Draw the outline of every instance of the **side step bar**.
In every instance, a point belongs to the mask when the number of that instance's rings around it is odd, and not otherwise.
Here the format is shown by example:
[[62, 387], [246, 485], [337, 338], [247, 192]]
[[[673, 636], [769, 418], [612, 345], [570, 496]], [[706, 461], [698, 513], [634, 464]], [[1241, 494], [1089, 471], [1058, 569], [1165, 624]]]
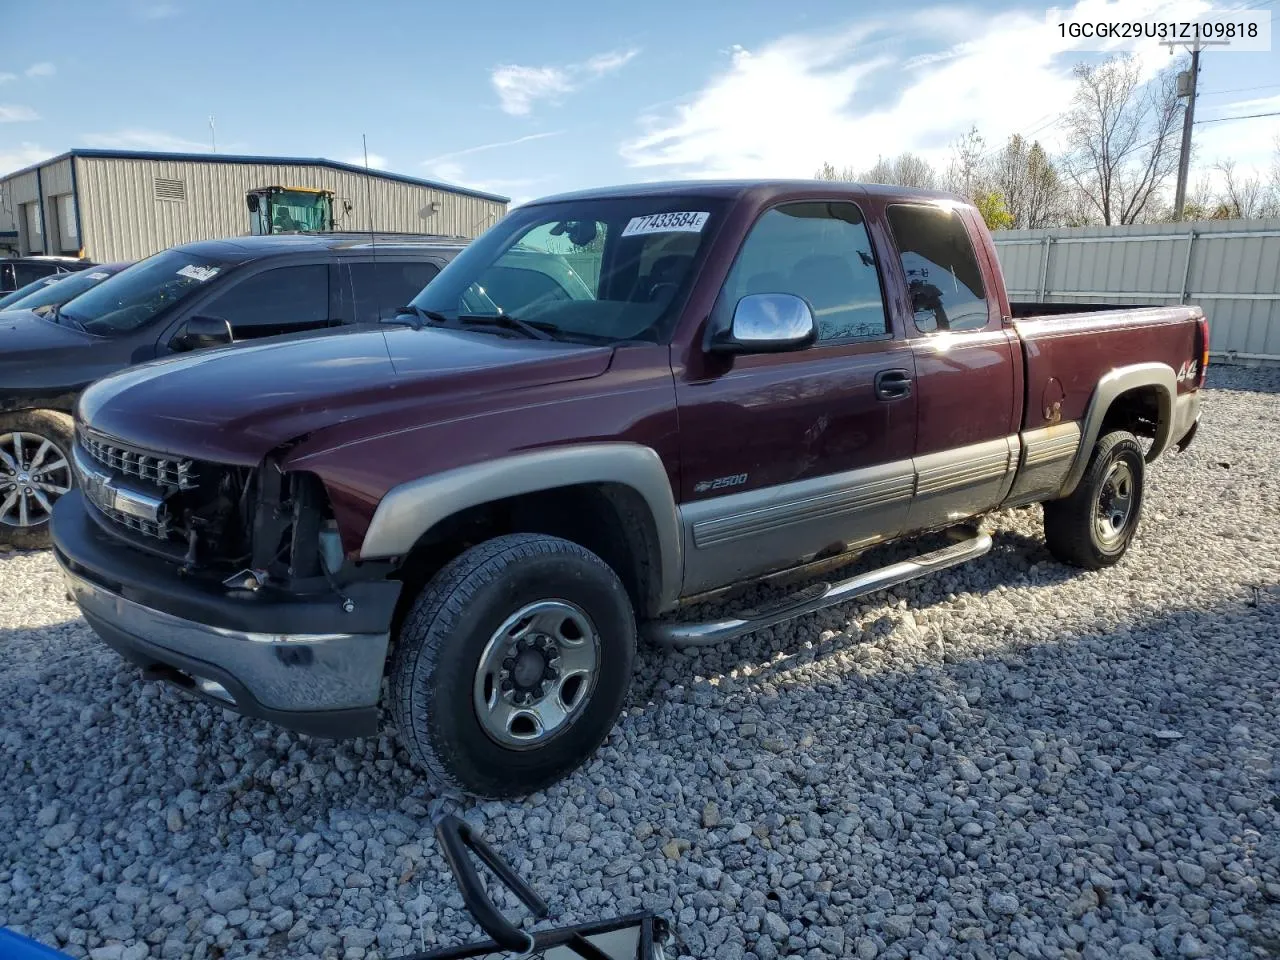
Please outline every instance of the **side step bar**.
[[867, 572], [834, 584], [818, 583], [772, 604], [743, 612], [736, 617], [698, 623], [657, 621], [647, 625], [644, 632], [650, 640], [662, 646], [705, 646], [736, 638], [808, 613], [851, 600], [955, 566], [986, 554], [993, 546], [989, 534], [978, 533], [970, 538], [926, 554]]

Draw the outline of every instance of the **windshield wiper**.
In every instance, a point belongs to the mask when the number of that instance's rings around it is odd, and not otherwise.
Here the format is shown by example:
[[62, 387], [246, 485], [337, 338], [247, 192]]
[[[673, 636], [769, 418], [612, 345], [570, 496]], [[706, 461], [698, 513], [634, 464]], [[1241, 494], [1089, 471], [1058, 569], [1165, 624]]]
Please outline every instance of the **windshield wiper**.
[[525, 321], [505, 313], [487, 315], [459, 315], [457, 319], [460, 323], [470, 325], [486, 325], [495, 326], [521, 333], [529, 339], [546, 340], [557, 340], [561, 328], [549, 323]]
[[[389, 324], [407, 324], [416, 330], [421, 329], [423, 322], [444, 323], [449, 319], [443, 314], [433, 311], [424, 309], [414, 304], [409, 304], [396, 308], [396, 316], [389, 318], [381, 318], [379, 322]], [[408, 320], [404, 315], [411, 315], [416, 319]]]
[[82, 322], [70, 314], [64, 314], [61, 309], [61, 304], [53, 306], [53, 320], [61, 325], [64, 319], [73, 326], [83, 331], [87, 329]]

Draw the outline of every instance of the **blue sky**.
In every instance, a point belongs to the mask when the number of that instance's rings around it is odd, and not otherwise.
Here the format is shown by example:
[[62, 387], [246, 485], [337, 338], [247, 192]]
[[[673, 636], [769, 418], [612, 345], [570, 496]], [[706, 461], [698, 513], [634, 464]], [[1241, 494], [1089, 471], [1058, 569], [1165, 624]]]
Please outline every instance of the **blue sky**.
[[[1044, 5], [1005, 3], [896, 4], [821, 0], [706, 2], [415, 2], [108, 0], [12, 0], [5, 11], [6, 41], [0, 54], [0, 171], [13, 169], [77, 146], [196, 151], [210, 148], [209, 114], [215, 115], [219, 151], [359, 160], [364, 133], [373, 165], [401, 173], [453, 181], [523, 199], [586, 185], [690, 176], [810, 176], [824, 161], [861, 168], [883, 155], [914, 149], [944, 165], [949, 143], [975, 123], [993, 148], [1014, 132], [1029, 133], [1054, 146], [1071, 89], [1071, 64], [1100, 54], [1069, 50], [1046, 22]], [[1280, 110], [1280, 49], [1264, 53], [1205, 53], [1198, 116], [1205, 118]], [[1263, 171], [1272, 164], [1280, 117], [1197, 126], [1197, 166], [1228, 158]], [[1159, 9], [1160, 0], [1081, 0], [1073, 10], [1138, 14]], [[1213, 7], [1277, 9], [1277, 0], [1218, 0]], [[1167, 10], [1181, 19], [1211, 6], [1206, 0], [1183, 0]], [[1151, 72], [1169, 63], [1167, 51], [1151, 46], [1141, 57]]]

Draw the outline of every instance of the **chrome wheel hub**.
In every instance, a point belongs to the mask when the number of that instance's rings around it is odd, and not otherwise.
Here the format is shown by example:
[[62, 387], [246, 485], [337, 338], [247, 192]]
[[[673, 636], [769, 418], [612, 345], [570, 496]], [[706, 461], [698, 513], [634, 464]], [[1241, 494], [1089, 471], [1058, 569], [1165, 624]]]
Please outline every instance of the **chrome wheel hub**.
[[582, 609], [566, 601], [548, 600], [528, 604], [516, 611], [495, 631], [482, 652], [473, 683], [473, 700], [480, 725], [488, 736], [505, 746], [523, 749], [540, 746], [564, 730], [582, 713], [594, 688], [599, 668], [599, 637], [593, 623]]
[[52, 441], [34, 433], [12, 432], [0, 435], [0, 525], [22, 528], [34, 527], [47, 522], [57, 499], [71, 489], [73, 482], [67, 455]]
[[1124, 461], [1118, 460], [1111, 464], [1101, 486], [1094, 511], [1095, 528], [1100, 541], [1111, 546], [1122, 538], [1128, 526], [1133, 511], [1135, 485], [1132, 470]]

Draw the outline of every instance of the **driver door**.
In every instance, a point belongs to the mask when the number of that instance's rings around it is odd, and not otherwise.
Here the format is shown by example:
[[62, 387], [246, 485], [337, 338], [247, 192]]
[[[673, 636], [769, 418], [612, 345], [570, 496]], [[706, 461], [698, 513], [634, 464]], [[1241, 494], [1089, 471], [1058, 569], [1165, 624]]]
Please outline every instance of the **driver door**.
[[916, 415], [911, 348], [894, 330], [886, 307], [875, 248], [857, 204], [801, 201], [783, 204], [766, 211], [751, 229], [726, 280], [714, 310], [733, 310], [741, 296], [781, 292], [805, 299], [818, 322], [819, 340], [800, 351], [737, 356], [706, 365], [707, 376], [677, 380], [682, 472], [681, 510], [685, 534], [685, 594], [692, 594], [891, 538], [903, 531], [912, 497]]

